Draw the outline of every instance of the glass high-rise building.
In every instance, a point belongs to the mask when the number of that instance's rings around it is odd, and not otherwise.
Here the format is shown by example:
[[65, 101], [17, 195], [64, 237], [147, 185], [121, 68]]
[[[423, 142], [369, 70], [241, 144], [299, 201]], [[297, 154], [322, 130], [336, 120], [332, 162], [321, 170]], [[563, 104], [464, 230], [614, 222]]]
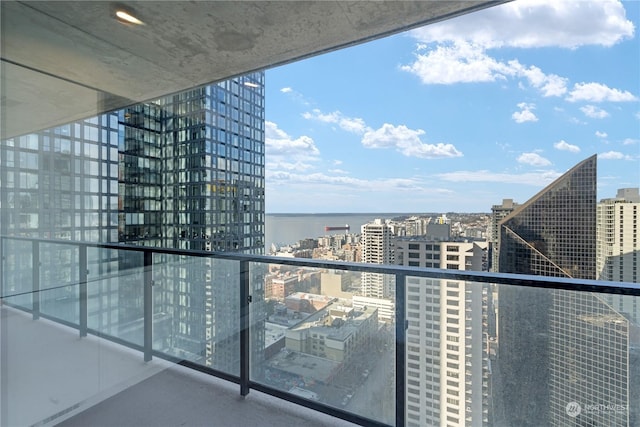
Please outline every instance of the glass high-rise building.
[[[504, 421], [509, 425], [629, 425], [630, 415], [629, 404], [630, 322], [611, 307], [599, 296], [591, 293], [503, 286], [499, 289], [499, 355], [498, 368], [504, 406], [509, 409]], [[500, 273], [517, 273], [558, 277], [595, 279], [596, 249], [596, 155], [578, 164], [500, 222], [499, 269]], [[583, 411], [579, 414], [566, 410], [569, 404], [587, 408], [591, 405], [617, 405], [625, 410]]]
[[153, 103], [139, 104], [118, 112], [123, 135], [120, 145], [119, 240], [134, 243], [183, 249], [204, 250], [230, 250], [258, 254], [264, 251], [264, 73], [256, 73], [247, 76], [161, 98]]
[[[264, 73], [255, 73], [246, 76], [164, 97], [152, 103], [141, 104], [119, 111], [119, 118], [124, 135], [121, 148], [118, 234], [119, 240], [134, 244], [193, 250], [231, 251], [260, 254], [264, 248]], [[239, 370], [238, 356], [239, 336], [237, 329], [238, 271], [237, 264], [203, 258], [198, 260], [163, 256], [155, 284], [156, 315], [171, 322], [159, 345], [181, 357], [202, 361], [208, 366], [235, 373]], [[138, 286], [126, 286], [132, 293], [125, 298], [134, 318], [142, 306]], [[256, 341], [252, 347], [257, 358], [262, 344]], [[263, 282], [257, 275], [250, 282], [257, 286]], [[259, 296], [263, 289], [252, 289], [253, 296]], [[260, 339], [260, 328], [256, 328], [256, 340]], [[258, 310], [260, 304], [256, 302], [251, 308]]]
[[[96, 117], [2, 141], [0, 156], [1, 208], [0, 235], [21, 236], [148, 246], [190, 250], [235, 251], [257, 254], [264, 252], [264, 154], [264, 72], [256, 73], [193, 89]], [[154, 257], [154, 313], [157, 326], [153, 344], [182, 358], [196, 360], [214, 368], [235, 373], [239, 369], [237, 308], [239, 275], [237, 264], [203, 258], [192, 258], [164, 255]], [[142, 321], [143, 295], [141, 281], [142, 253], [106, 251], [91, 251], [89, 263], [96, 273], [130, 271], [89, 288], [89, 327], [137, 342], [142, 340]], [[43, 285], [70, 279], [59, 275], [77, 271], [70, 264], [78, 257], [66, 252], [77, 250], [60, 247], [42, 264]], [[253, 269], [252, 290], [256, 301], [261, 301], [262, 283], [258, 269]], [[11, 251], [10, 255], [29, 263], [32, 249], [25, 247], [23, 251]], [[60, 288], [60, 300], [65, 292], [77, 292], [77, 287]], [[257, 358], [262, 345], [258, 341], [251, 344]], [[77, 312], [60, 312], [58, 316], [77, 317]], [[17, 287], [30, 281], [9, 281]], [[252, 310], [261, 310], [258, 303], [252, 305]]]

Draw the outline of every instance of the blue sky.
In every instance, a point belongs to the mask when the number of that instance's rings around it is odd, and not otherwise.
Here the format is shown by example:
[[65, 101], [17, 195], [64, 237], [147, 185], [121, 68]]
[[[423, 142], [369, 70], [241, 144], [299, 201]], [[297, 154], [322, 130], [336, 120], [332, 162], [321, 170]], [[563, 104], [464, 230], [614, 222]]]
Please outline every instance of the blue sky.
[[640, 186], [640, 2], [596, 1], [518, 0], [511, 3], [397, 35], [266, 71], [266, 213], [381, 212], [487, 212], [506, 197], [522, 203], [584, 158], [598, 153], [598, 198], [613, 197], [619, 188]]

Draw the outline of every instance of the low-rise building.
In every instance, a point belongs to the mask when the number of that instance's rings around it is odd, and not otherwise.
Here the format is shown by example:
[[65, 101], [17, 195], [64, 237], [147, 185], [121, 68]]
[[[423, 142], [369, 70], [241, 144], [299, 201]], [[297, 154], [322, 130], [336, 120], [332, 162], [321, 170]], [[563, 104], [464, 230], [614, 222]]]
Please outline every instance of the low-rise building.
[[299, 324], [287, 331], [286, 336], [286, 348], [289, 350], [304, 353], [342, 363], [347, 362], [354, 354], [364, 351], [369, 348], [378, 328], [378, 312], [376, 308], [370, 307], [359, 309], [348, 307], [333, 303], [309, 317]]

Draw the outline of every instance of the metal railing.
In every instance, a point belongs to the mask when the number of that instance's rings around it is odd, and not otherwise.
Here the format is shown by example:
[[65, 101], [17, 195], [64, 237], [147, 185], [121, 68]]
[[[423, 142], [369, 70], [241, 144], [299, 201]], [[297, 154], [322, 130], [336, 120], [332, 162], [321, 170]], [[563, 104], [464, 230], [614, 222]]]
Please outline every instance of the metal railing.
[[[33, 319], [46, 318], [76, 329], [81, 338], [91, 334], [140, 351], [145, 362], [155, 357], [169, 360], [183, 365], [239, 384], [241, 396], [245, 396], [254, 389], [345, 420], [364, 425], [388, 425], [390, 424], [311, 399], [306, 398], [252, 379], [250, 306], [253, 300], [250, 272], [252, 264], [273, 264], [292, 267], [374, 273], [395, 276], [395, 414], [394, 421], [396, 426], [404, 426], [406, 422], [406, 331], [408, 327], [406, 300], [407, 277], [453, 281], [467, 281], [478, 287], [481, 283], [544, 289], [640, 296], [640, 284], [509, 274], [355, 263], [310, 259], [286, 258], [226, 252], [197, 251], [124, 245], [0, 236], [0, 299], [5, 305], [12, 306], [31, 313]], [[239, 291], [239, 347], [240, 363], [238, 375], [209, 367], [154, 348], [153, 290], [155, 265], [154, 254], [194, 258], [207, 258], [237, 263], [239, 274], [235, 285]], [[91, 328], [88, 324], [88, 288], [90, 287], [88, 249], [124, 251], [141, 254], [143, 261], [143, 280], [139, 285], [143, 287], [143, 339], [141, 345]], [[42, 312], [40, 296], [43, 291], [40, 279], [42, 245], [52, 245], [72, 248], [77, 251], [77, 259], [73, 260], [78, 272], [72, 274], [74, 285], [78, 287], [78, 321], [70, 321]], [[9, 242], [17, 242], [30, 248], [30, 283], [16, 291], [9, 290], [9, 266], [7, 261], [10, 250]], [[10, 303], [14, 299], [28, 294], [32, 297], [30, 307]], [[2, 394], [6, 397], [8, 390], [2, 390]]]

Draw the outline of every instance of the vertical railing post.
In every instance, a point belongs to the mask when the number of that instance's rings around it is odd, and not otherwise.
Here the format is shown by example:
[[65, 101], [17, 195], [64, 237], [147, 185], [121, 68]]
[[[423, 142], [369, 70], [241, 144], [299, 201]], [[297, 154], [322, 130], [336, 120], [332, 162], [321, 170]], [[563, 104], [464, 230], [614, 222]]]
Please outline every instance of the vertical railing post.
[[396, 402], [395, 427], [405, 427], [406, 388], [405, 384], [406, 378], [406, 371], [405, 367], [406, 357], [406, 331], [407, 327], [406, 312], [406, 275], [402, 274], [396, 274], [396, 294], [395, 309], [396, 329], [395, 333], [396, 337], [395, 347], [396, 361], [395, 371], [396, 373]]
[[239, 283], [240, 289], [240, 392], [241, 396], [245, 396], [249, 394], [250, 368], [250, 313], [250, 308], [249, 306], [251, 301], [250, 286], [249, 261], [240, 261]]
[[88, 299], [87, 292], [88, 263], [87, 258], [87, 245], [80, 245], [78, 249], [79, 253], [78, 265], [79, 271], [79, 331], [80, 337], [87, 337], [87, 323], [88, 319], [87, 300]]
[[39, 241], [32, 241], [32, 314], [33, 320], [39, 319], [40, 315], [40, 262]]
[[146, 250], [143, 252], [144, 256], [144, 288], [143, 293], [144, 305], [143, 309], [144, 327], [144, 361], [146, 362], [151, 361], [152, 357], [153, 317], [153, 303], [152, 296], [153, 274], [153, 254], [151, 250]]
[[4, 426], [8, 425], [8, 363], [8, 343], [9, 339], [8, 332], [7, 310], [2, 309], [2, 297], [4, 296], [5, 280], [4, 276], [5, 268], [5, 259], [4, 254], [5, 238], [0, 236], [0, 426]]
[[8, 320], [8, 312], [0, 307], [0, 426], [8, 426], [8, 414], [9, 410], [8, 399], [9, 394], [8, 379], [8, 373], [9, 369], [8, 362], [9, 333]]
[[5, 282], [4, 274], [5, 268], [5, 262], [6, 262], [4, 254], [5, 238], [2, 236], [0, 236], [0, 299], [4, 296]]

